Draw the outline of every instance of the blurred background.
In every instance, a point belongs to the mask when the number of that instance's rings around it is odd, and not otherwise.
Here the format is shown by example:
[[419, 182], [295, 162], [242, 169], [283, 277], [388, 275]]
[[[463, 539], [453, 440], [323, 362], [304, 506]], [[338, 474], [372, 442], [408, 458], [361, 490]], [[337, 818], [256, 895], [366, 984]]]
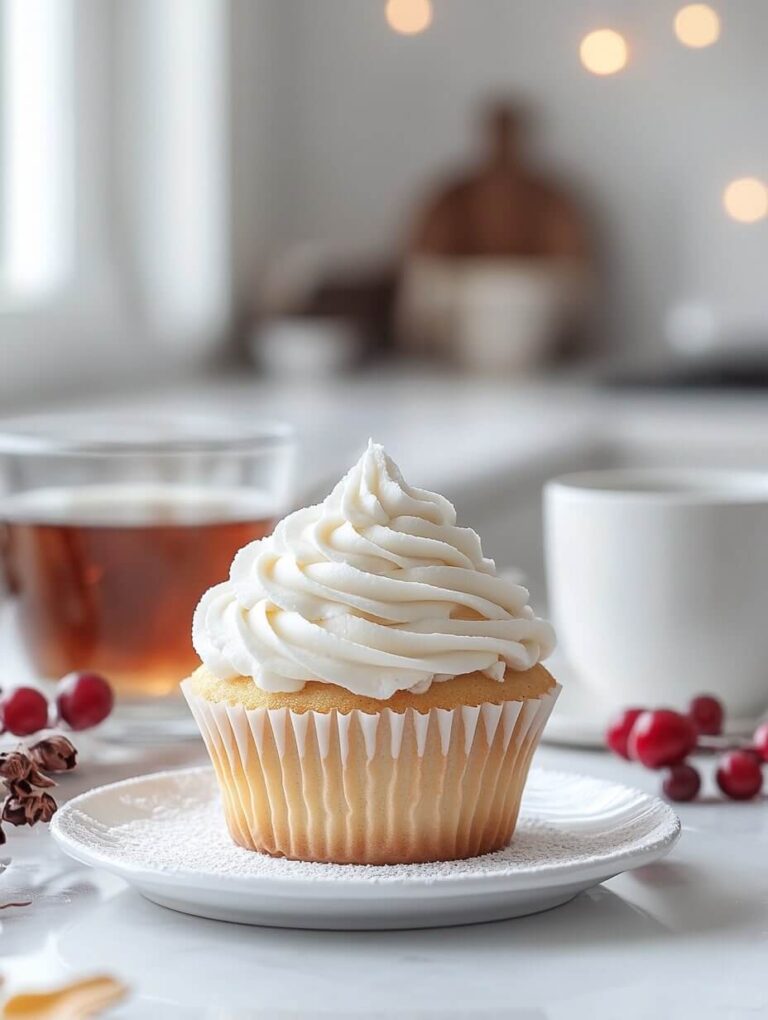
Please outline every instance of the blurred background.
[[387, 443], [415, 484], [442, 486], [487, 537], [490, 553], [539, 572], [536, 533], [521, 543], [514, 515], [537, 527], [539, 479], [567, 467], [606, 462], [768, 464], [763, 386], [768, 380], [768, 142], [764, 122], [768, 6], [761, 0], [728, 0], [688, 5], [670, 0], [321, 0], [3, 0], [0, 40], [0, 401], [5, 412], [55, 407], [220, 408], [292, 422], [303, 438], [299, 498], [320, 494], [372, 434]]

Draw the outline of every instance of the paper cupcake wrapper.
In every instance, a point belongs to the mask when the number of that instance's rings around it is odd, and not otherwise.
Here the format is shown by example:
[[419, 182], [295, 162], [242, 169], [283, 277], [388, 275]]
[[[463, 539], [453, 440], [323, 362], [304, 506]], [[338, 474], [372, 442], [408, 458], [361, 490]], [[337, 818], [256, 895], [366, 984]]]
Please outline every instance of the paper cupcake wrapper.
[[558, 685], [539, 698], [470, 707], [397, 713], [387, 709], [375, 714], [256, 709], [213, 702], [193, 694], [186, 680], [181, 686], [200, 729], [218, 778], [226, 821], [233, 839], [246, 848], [299, 860], [345, 863], [398, 863], [465, 858], [503, 847], [512, 837], [531, 760], [560, 689]]

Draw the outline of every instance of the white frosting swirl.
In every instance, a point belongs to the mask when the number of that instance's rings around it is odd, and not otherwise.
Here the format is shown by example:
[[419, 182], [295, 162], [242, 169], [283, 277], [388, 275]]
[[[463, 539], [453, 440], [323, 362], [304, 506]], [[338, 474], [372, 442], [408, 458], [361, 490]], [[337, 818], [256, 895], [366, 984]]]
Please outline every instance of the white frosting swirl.
[[363, 456], [321, 504], [296, 511], [280, 522], [271, 536], [243, 547], [233, 561], [229, 580], [207, 591], [198, 606], [193, 623], [193, 643], [204, 664], [218, 677], [249, 676], [265, 691], [298, 692], [309, 679], [336, 684], [358, 695], [385, 700], [401, 689], [421, 693], [435, 681], [479, 670], [501, 682], [507, 666], [524, 671], [551, 652], [555, 639], [550, 624], [533, 616], [526, 589], [496, 575], [494, 562], [483, 557], [479, 536], [472, 529], [457, 527], [455, 509], [443, 496], [409, 486], [381, 446], [370, 443]]

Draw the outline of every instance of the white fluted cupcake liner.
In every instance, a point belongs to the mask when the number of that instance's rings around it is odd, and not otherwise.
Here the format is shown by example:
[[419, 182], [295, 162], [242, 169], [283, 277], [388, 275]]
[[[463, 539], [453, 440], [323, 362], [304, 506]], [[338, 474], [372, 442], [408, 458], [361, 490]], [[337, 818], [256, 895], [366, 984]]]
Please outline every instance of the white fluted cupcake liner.
[[541, 697], [480, 706], [397, 713], [387, 708], [376, 714], [258, 709], [210, 701], [193, 693], [187, 681], [181, 686], [201, 731], [219, 781], [226, 820], [233, 839], [246, 848], [299, 860], [382, 864], [465, 858], [506, 846], [513, 834], [530, 762], [560, 689], [557, 685]]

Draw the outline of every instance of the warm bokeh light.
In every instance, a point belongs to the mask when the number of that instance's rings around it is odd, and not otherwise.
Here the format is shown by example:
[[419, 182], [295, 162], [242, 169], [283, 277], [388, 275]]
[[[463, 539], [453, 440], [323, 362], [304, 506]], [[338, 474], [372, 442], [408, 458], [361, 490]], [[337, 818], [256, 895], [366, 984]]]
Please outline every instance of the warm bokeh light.
[[430, 26], [433, 16], [431, 0], [388, 0], [385, 11], [386, 18], [389, 25], [394, 31], [401, 34], [410, 35], [421, 33]]
[[590, 33], [583, 38], [580, 47], [580, 54], [581, 62], [587, 70], [596, 75], [610, 75], [618, 72], [626, 66], [628, 59], [628, 49], [626, 41], [621, 34], [611, 29], [600, 29]]
[[688, 5], [680, 9], [674, 19], [674, 30], [679, 41], [688, 47], [699, 48], [710, 46], [718, 40], [720, 33], [720, 18], [716, 11], [707, 4], [697, 3]]
[[723, 203], [726, 211], [731, 218], [744, 223], [753, 223], [768, 216], [768, 186], [757, 178], [747, 177], [731, 181], [725, 189], [723, 195]]

